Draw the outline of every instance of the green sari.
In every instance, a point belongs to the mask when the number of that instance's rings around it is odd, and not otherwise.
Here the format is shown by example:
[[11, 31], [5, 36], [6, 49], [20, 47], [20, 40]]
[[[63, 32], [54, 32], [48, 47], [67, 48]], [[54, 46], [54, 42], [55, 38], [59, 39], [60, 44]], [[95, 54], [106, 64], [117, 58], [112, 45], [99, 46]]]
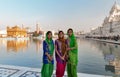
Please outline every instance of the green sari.
[[[53, 73], [54, 65], [54, 60], [52, 61], [47, 60], [49, 61], [45, 63], [43, 63], [43, 64], [41, 72], [41, 77], [51, 77]], [[53, 56], [54, 50], [54, 44], [52, 38], [49, 40], [47, 36], [49, 35], [46, 35], [45, 43], [46, 42], [48, 46], [47, 48], [47, 45], [45, 49], [48, 49], [49, 53], [49, 55]], [[47, 50], [44, 50], [45, 53]]]
[[68, 77], [77, 77], [77, 71], [78, 57], [78, 47], [76, 39], [73, 33], [72, 36], [68, 37], [69, 47], [73, 49], [69, 51], [69, 59], [67, 63], [67, 69]]

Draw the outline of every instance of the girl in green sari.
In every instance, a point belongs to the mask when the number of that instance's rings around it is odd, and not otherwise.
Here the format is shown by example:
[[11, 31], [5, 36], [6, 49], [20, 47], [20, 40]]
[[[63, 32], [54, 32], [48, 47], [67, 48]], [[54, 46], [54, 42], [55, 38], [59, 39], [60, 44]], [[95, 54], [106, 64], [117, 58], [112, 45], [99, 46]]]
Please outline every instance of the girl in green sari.
[[53, 57], [54, 49], [54, 43], [52, 39], [52, 32], [50, 31], [49, 30], [46, 34], [46, 38], [43, 42], [43, 64], [41, 72], [41, 77], [51, 77], [53, 73], [54, 61]]
[[67, 71], [68, 77], [77, 77], [77, 71], [78, 57], [78, 47], [76, 39], [73, 33], [73, 31], [70, 27], [70, 30], [69, 28], [67, 32], [68, 36], [68, 40], [67, 38], [68, 42], [68, 56], [69, 56], [67, 64]]

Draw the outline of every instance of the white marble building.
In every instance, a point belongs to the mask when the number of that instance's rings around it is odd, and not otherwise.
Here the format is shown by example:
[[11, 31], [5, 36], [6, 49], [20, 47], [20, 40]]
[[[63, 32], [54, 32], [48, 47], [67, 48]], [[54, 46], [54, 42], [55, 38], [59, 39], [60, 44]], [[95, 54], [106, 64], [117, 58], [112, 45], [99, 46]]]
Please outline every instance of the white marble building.
[[105, 18], [101, 27], [99, 27], [93, 30], [91, 30], [90, 35], [95, 36], [115, 36], [119, 35], [120, 37], [120, 6], [115, 2], [110, 11], [108, 16], [106, 17]]
[[3, 37], [7, 37], [7, 31], [5, 30], [0, 30], [0, 38]]

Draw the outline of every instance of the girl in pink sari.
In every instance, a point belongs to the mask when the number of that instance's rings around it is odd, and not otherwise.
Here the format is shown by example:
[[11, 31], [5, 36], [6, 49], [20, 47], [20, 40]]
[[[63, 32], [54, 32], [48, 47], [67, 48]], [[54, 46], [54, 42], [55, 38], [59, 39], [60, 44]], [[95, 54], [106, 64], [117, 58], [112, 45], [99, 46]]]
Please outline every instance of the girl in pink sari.
[[56, 63], [57, 61], [56, 66], [56, 77], [63, 77], [65, 71], [66, 63], [66, 59], [65, 59], [67, 52], [66, 53], [67, 46], [65, 38], [64, 40], [64, 35], [63, 31], [59, 31], [58, 35], [58, 39], [56, 40], [55, 41], [55, 49]]

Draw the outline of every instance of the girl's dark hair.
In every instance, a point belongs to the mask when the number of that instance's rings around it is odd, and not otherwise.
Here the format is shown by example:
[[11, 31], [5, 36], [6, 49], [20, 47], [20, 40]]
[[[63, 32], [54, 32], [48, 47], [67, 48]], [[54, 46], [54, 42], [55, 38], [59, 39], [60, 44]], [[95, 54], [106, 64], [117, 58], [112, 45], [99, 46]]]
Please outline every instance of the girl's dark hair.
[[64, 35], [64, 32], [62, 31], [59, 31], [58, 34], [60, 34], [62, 32]]
[[71, 30], [73, 33], [73, 29], [71, 28], [70, 27], [67, 31], [67, 33]]
[[52, 32], [50, 31], [49, 30], [46, 34], [48, 35], [50, 32], [52, 35]]

